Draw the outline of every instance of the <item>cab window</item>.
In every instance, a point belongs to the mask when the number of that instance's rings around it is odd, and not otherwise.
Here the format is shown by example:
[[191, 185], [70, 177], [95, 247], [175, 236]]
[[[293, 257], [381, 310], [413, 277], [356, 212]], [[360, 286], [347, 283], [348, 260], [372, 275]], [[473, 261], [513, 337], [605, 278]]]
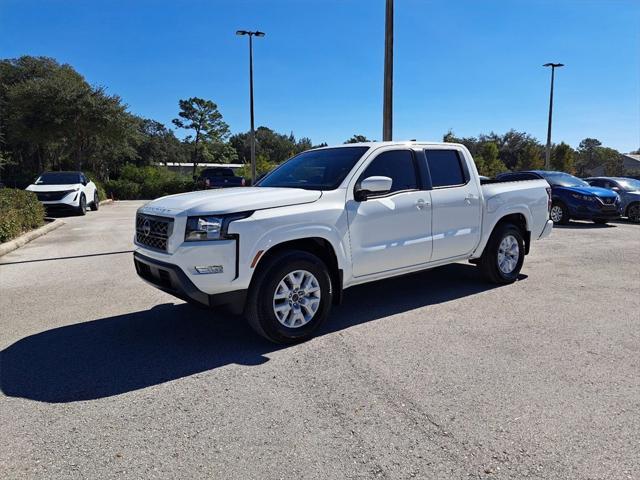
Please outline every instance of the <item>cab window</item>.
[[392, 186], [389, 193], [393, 193], [399, 191], [414, 190], [418, 189], [418, 183], [415, 165], [412, 153], [407, 150], [397, 150], [384, 152], [377, 156], [369, 165], [361, 176], [360, 180], [373, 176], [384, 176], [392, 179]]

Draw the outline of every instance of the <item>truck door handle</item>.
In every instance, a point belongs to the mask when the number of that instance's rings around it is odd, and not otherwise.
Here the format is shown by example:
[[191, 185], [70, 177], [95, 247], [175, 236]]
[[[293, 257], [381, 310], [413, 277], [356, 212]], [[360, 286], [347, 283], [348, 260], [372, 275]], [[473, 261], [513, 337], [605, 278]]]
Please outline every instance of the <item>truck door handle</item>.
[[465, 198], [465, 202], [469, 205], [471, 205], [471, 200], [475, 199], [476, 198], [474, 194], [470, 193], [468, 193]]
[[416, 207], [419, 209], [424, 209], [425, 207], [430, 205], [430, 202], [426, 201], [423, 199], [418, 199], [416, 202]]

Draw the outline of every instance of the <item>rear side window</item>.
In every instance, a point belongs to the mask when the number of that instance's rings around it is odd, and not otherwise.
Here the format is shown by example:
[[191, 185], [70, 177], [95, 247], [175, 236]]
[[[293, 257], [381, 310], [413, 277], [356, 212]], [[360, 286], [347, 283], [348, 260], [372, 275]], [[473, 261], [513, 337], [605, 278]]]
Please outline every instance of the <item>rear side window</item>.
[[392, 186], [389, 193], [406, 190], [413, 190], [418, 189], [418, 184], [415, 166], [412, 153], [407, 150], [397, 150], [380, 153], [368, 166], [360, 178], [360, 180], [373, 176], [384, 176], [392, 179]]
[[466, 183], [466, 178], [463, 168], [462, 162], [456, 150], [426, 150], [425, 152], [433, 188], [463, 185]]

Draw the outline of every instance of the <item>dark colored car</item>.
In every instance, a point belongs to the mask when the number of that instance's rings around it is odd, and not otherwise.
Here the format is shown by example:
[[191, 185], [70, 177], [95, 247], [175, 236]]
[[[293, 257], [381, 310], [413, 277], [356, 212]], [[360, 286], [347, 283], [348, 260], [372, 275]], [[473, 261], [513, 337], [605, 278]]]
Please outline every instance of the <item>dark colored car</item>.
[[245, 180], [243, 177], [239, 177], [235, 175], [232, 168], [226, 167], [215, 167], [211, 168], [205, 168], [200, 174], [197, 183], [200, 188], [209, 189], [236, 187], [245, 186]]
[[622, 215], [627, 217], [631, 222], [640, 223], [640, 181], [632, 178], [618, 177], [593, 177], [585, 179], [592, 186], [605, 188], [616, 192], [620, 197], [621, 201]]
[[567, 224], [570, 219], [589, 220], [599, 224], [605, 224], [609, 221], [620, 217], [622, 211], [619, 195], [614, 191], [603, 188], [593, 187], [583, 180], [563, 172], [534, 170], [519, 172], [511, 172], [500, 174], [495, 179], [499, 181], [512, 181], [538, 179], [545, 179], [550, 185], [552, 189], [552, 204], [549, 217], [557, 224]]

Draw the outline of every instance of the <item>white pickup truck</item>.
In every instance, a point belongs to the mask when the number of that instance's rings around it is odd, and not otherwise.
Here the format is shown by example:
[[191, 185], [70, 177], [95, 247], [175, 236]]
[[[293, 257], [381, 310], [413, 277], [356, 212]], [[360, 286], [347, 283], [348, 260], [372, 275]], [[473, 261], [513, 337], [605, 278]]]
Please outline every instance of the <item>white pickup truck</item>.
[[489, 281], [504, 284], [516, 281], [531, 242], [549, 235], [553, 225], [549, 218], [551, 191], [545, 180], [482, 184], [469, 150], [459, 144], [414, 142], [374, 142], [316, 149], [303, 152], [274, 169], [253, 187], [187, 193], [158, 198], [137, 211], [134, 260], [138, 275], [154, 286], [184, 300], [209, 307], [229, 307], [234, 313], [243, 313], [255, 331], [272, 341], [284, 343], [308, 339], [329, 315], [332, 304], [340, 302], [347, 287], [465, 260], [476, 263]]

